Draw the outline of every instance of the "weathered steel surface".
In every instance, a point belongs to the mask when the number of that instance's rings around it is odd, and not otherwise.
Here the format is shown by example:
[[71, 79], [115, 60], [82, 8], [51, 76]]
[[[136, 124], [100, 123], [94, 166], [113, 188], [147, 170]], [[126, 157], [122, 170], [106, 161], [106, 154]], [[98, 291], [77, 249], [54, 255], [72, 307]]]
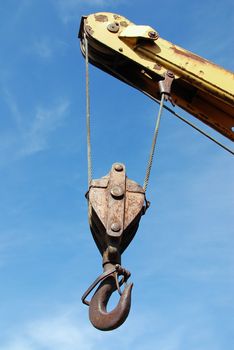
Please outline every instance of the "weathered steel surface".
[[92, 233], [95, 241], [101, 254], [104, 255], [104, 265], [108, 260], [109, 262], [111, 254], [111, 263], [116, 264], [120, 263], [120, 256], [126, 248], [134, 236], [138, 227], [140, 219], [145, 209], [145, 194], [143, 188], [135, 182], [127, 178], [125, 172], [125, 165], [117, 163], [113, 165], [110, 174], [100, 179], [92, 181], [88, 194], [89, 210], [89, 221]]
[[115, 329], [122, 325], [128, 316], [130, 310], [131, 304], [131, 293], [133, 285], [132, 283], [128, 284], [125, 288], [116, 307], [111, 311], [107, 313], [106, 307], [109, 300], [112, 294], [116, 289], [116, 284], [114, 276], [110, 276], [102, 282], [92, 298], [90, 303], [89, 312], [89, 316], [90, 320], [94, 327], [100, 330], [107, 331]]
[[[84, 294], [82, 298], [83, 303], [89, 306], [89, 315], [91, 323], [97, 328], [101, 330], [111, 330], [120, 326], [126, 319], [129, 313], [131, 304], [131, 294], [133, 283], [127, 284], [126, 283], [131, 274], [121, 266], [121, 255], [133, 238], [137, 230], [141, 216], [146, 212], [148, 202], [145, 199], [145, 193], [143, 188], [135, 182], [127, 178], [124, 165], [120, 163], [114, 163], [109, 174], [98, 180], [92, 180], [87, 196], [89, 207], [89, 221], [92, 234], [100, 252], [103, 258], [103, 274], [97, 278]], [[117, 288], [121, 295], [120, 299], [116, 307], [112, 311], [107, 312], [107, 304], [111, 295]], [[100, 283], [90, 302], [86, 300], [87, 295]], [[122, 294], [120, 291], [120, 286], [125, 282], [125, 287]], [[122, 276], [121, 282], [117, 279]]]
[[[175, 76], [171, 93], [174, 103], [228, 138], [234, 141], [234, 74], [215, 64], [158, 36], [157, 32], [152, 28], [148, 26], [136, 25], [124, 17], [109, 13], [100, 13], [82, 18], [79, 36], [81, 40], [81, 49], [84, 54], [83, 36], [86, 32], [89, 45], [89, 58], [91, 63], [108, 73], [138, 89], [154, 99], [160, 99], [160, 92], [158, 88], [158, 81], [162, 80], [164, 75], [168, 70], [173, 72]], [[114, 23], [113, 33], [107, 27]], [[98, 20], [99, 16], [105, 17], [105, 22]]]

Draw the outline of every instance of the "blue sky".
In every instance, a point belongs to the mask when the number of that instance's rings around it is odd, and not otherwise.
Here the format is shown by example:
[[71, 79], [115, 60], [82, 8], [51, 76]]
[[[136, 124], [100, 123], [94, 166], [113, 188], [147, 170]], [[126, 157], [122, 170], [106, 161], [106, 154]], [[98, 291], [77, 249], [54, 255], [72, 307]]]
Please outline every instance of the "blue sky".
[[[156, 2], [152, 0], [139, 1], [77, 0], [8, 1], [0, 3], [0, 28], [1, 44], [0, 67], [0, 112], [1, 118], [0, 143], [0, 350], [93, 350], [99, 348], [110, 349], [159, 350], [232, 350], [234, 342], [234, 277], [233, 183], [234, 169], [232, 156], [166, 112], [163, 115], [156, 154], [147, 195], [152, 205], [142, 220], [137, 235], [123, 256], [123, 265], [131, 271], [134, 284], [131, 312], [124, 326], [112, 332], [104, 333], [96, 330], [89, 324], [87, 307], [81, 304], [80, 297], [89, 285], [101, 273], [101, 258], [90, 234], [87, 219], [87, 205], [84, 195], [87, 189], [85, 110], [85, 68], [77, 37], [81, 15], [102, 11], [119, 13], [136, 23], [150, 25], [164, 38], [211, 60], [233, 71], [234, 42], [230, 31], [234, 23], [234, 6], [232, 0], [199, 2], [177, 1]], [[107, 173], [115, 161], [126, 163], [128, 177], [143, 184], [157, 106], [145, 96], [95, 68], [90, 67], [91, 106], [94, 177], [99, 178]], [[212, 132], [221, 141], [230, 146], [231, 142]], [[113, 128], [120, 137], [113, 138]]]

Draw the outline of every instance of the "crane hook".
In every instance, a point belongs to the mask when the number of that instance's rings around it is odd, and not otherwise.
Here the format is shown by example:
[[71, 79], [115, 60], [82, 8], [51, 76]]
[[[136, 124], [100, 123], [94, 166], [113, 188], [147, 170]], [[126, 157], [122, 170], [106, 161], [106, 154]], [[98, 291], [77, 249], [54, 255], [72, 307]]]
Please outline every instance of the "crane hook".
[[89, 316], [90, 320], [94, 327], [100, 330], [106, 331], [115, 329], [122, 325], [128, 316], [130, 310], [131, 304], [131, 294], [133, 283], [126, 285], [118, 303], [116, 307], [111, 311], [107, 313], [107, 304], [113, 292], [117, 289], [116, 286], [114, 276], [110, 276], [102, 282], [97, 290], [93, 296], [90, 303], [89, 312]]
[[[118, 163], [114, 163], [109, 174], [99, 179], [91, 181], [89, 190], [86, 196], [89, 204], [89, 222], [91, 231], [96, 244], [102, 256], [102, 263], [104, 272], [95, 280], [82, 297], [82, 302], [89, 306], [89, 317], [91, 322], [97, 329], [105, 331], [114, 329], [120, 326], [126, 319], [129, 313], [131, 305], [131, 293], [133, 284], [126, 284], [130, 274], [127, 270], [120, 266], [121, 262], [121, 255], [129, 245], [137, 230], [141, 216], [144, 214], [148, 206], [148, 202], [145, 203], [145, 192], [143, 188], [135, 182], [127, 178], [124, 164]], [[110, 297], [118, 289], [120, 298], [116, 307], [111, 311], [107, 310]], [[85, 299], [96, 286], [97, 288], [90, 302]], [[125, 286], [122, 294], [119, 287], [125, 282]], [[122, 276], [120, 281], [117, 279]]]
[[[128, 316], [130, 310], [131, 304], [131, 294], [133, 283], [126, 284], [126, 280], [131, 276], [129, 272], [118, 265], [113, 269], [105, 272], [95, 281], [82, 298], [83, 303], [89, 305], [89, 318], [94, 327], [98, 329], [103, 331], [107, 331], [115, 329], [122, 325]], [[117, 305], [112, 311], [108, 312], [107, 307], [108, 302], [113, 292], [118, 290], [121, 295], [119, 301]], [[102, 281], [92, 297], [90, 302], [84, 300], [91, 291], [100, 281]], [[125, 287], [122, 293], [120, 290], [120, 286], [125, 282]], [[118, 280], [118, 275], [123, 275], [123, 276], [120, 282]]]

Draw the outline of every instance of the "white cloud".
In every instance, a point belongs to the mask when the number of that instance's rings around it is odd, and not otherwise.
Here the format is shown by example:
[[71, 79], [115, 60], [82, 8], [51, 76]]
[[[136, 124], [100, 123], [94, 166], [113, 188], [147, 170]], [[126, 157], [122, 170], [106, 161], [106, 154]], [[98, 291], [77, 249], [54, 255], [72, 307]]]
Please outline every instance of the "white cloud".
[[35, 111], [29, 112], [33, 116], [30, 118], [23, 118], [15, 97], [7, 90], [3, 90], [3, 94], [4, 98], [10, 112], [10, 118], [12, 118], [14, 125], [11, 129], [3, 131], [0, 140], [0, 164], [4, 164], [7, 162], [26, 156], [31, 155], [44, 150], [48, 147], [49, 139], [52, 133], [62, 125], [68, 112], [69, 106], [70, 104], [68, 98], [60, 98], [51, 105], [45, 107], [40, 105], [35, 107]]
[[29, 155], [46, 149], [48, 142], [48, 138], [51, 133], [59, 127], [61, 126], [65, 116], [68, 110], [69, 104], [68, 100], [65, 99], [60, 101], [53, 106], [49, 108], [37, 107], [36, 113], [33, 121], [28, 130], [24, 133], [23, 138], [23, 144], [21, 149], [19, 152], [20, 155]]
[[[100, 347], [104, 350], [109, 349], [109, 343], [111, 339], [113, 349], [121, 348], [126, 349], [135, 343], [137, 338], [145, 332], [145, 330], [139, 327], [143, 319], [137, 321], [138, 324], [128, 324], [128, 333], [123, 337], [119, 337], [119, 332], [121, 335], [121, 328], [114, 332], [103, 333], [94, 329], [89, 322], [86, 313], [77, 313], [73, 310], [78, 310], [78, 305], [73, 305], [73, 306], [57, 313], [57, 314], [34, 320], [26, 323], [21, 327], [13, 331], [9, 334], [8, 338], [2, 346], [0, 345], [2, 349], [7, 350], [38, 350], [42, 349], [53, 350], [75, 350], [79, 349], [84, 350], [95, 350]], [[177, 350], [177, 347], [168, 347], [166, 338], [160, 337], [163, 340], [159, 342], [165, 345], [161, 348], [164, 350]], [[170, 341], [171, 344], [175, 336]], [[138, 349], [137, 345], [135, 348]]]
[[5, 99], [5, 101], [11, 113], [11, 116], [14, 120], [18, 128], [19, 127], [20, 127], [22, 123], [22, 120], [20, 111], [15, 99], [10, 90], [5, 87], [2, 90], [2, 95]]
[[[160, 207], [157, 211], [158, 218], [152, 218], [153, 222], [157, 222], [158, 237], [156, 241], [153, 236], [149, 236], [150, 248], [154, 254], [148, 254], [136, 269], [143, 278], [154, 278], [158, 275], [168, 279], [176, 278], [182, 281], [186, 280], [200, 282], [211, 282], [230, 283], [234, 288], [233, 279], [234, 258], [233, 251], [234, 246], [232, 217], [234, 207], [233, 194], [234, 189], [233, 182], [233, 163], [231, 157], [225, 151], [217, 149], [217, 154], [209, 153], [206, 160], [198, 163], [195, 158], [193, 167], [187, 167], [176, 169], [174, 173], [169, 169], [168, 173], [163, 173], [158, 185], [163, 193], [158, 196], [159, 190], [152, 190], [152, 197], [160, 201]], [[157, 203], [152, 205], [148, 214], [152, 216], [151, 211], [156, 211]], [[159, 257], [155, 260], [155, 251]], [[150, 231], [153, 226], [150, 222]], [[166, 187], [167, 193], [163, 192]]]
[[33, 47], [33, 51], [41, 57], [44, 58], [50, 58], [52, 56], [53, 52], [51, 44], [47, 38], [42, 38], [34, 43]]
[[[68, 311], [66, 312], [62, 312], [54, 316], [43, 318], [26, 323], [22, 328], [12, 332], [11, 337], [7, 340], [5, 342], [1, 348], [5, 350], [37, 350], [42, 349], [55, 350], [75, 350], [79, 349], [86, 350], [90, 350], [95, 349], [96, 338], [97, 340], [100, 336], [94, 332], [91, 327], [84, 326], [74, 313]], [[77, 308], [77, 305], [73, 307]]]
[[119, 349], [126, 350], [130, 349], [141, 350], [150, 350], [154, 349], [167, 350], [181, 350], [186, 348], [203, 350], [216, 349], [215, 342], [215, 335], [207, 322], [207, 317], [200, 308], [187, 309], [187, 305], [182, 305], [179, 310], [183, 316], [178, 318], [176, 323], [175, 320], [176, 316], [168, 317], [168, 313], [161, 315], [159, 310], [155, 313], [152, 309], [137, 314], [136, 309], [134, 316], [127, 320], [125, 324], [116, 330], [109, 332], [101, 332], [94, 329], [88, 320], [87, 314], [87, 310], [77, 311], [81, 308], [76, 304], [67, 306], [52, 314], [47, 309], [47, 316], [32, 320], [25, 323], [18, 324], [16, 329], [12, 328], [3, 342], [0, 342], [0, 348], [6, 350], [40, 350], [44, 349], [49, 350], [95, 350], [99, 348], [103, 350], [115, 350]]
[[26, 52], [30, 54], [36, 55], [44, 60], [50, 60], [50, 59], [59, 55], [63, 54], [69, 45], [69, 44], [64, 41], [57, 39], [53, 37], [51, 38], [47, 36], [46, 37], [42, 37], [35, 39], [33, 44], [29, 47], [27, 48]]

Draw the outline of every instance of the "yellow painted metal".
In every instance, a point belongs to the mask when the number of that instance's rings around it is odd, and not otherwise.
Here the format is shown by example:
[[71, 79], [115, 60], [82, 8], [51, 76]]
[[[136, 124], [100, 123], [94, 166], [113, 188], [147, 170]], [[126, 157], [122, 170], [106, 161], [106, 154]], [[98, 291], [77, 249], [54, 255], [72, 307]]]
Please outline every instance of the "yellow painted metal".
[[96, 13], [83, 18], [81, 24], [79, 36], [81, 40], [81, 47], [83, 51], [82, 39], [85, 33], [88, 40], [90, 61], [96, 66], [145, 93], [154, 99], [159, 99], [160, 95], [158, 87], [158, 81], [164, 78], [165, 71], [170, 70], [176, 75], [172, 87], [172, 95], [174, 103], [230, 139], [234, 141], [234, 133], [232, 129], [234, 125], [234, 74], [215, 64], [168, 41], [158, 37], [157, 32], [149, 26], [137, 26], [124, 17], [110, 13]]
[[[120, 37], [118, 38], [128, 38], [126, 39], [132, 38], [137, 39], [142, 38], [149, 39], [151, 33], [155, 33], [155, 36], [159, 36], [158, 35], [152, 27], [148, 26], [138, 25], [139, 26], [129, 24], [129, 25], [122, 30], [121, 31], [118, 36]], [[153, 36], [152, 40], [156, 39]]]

